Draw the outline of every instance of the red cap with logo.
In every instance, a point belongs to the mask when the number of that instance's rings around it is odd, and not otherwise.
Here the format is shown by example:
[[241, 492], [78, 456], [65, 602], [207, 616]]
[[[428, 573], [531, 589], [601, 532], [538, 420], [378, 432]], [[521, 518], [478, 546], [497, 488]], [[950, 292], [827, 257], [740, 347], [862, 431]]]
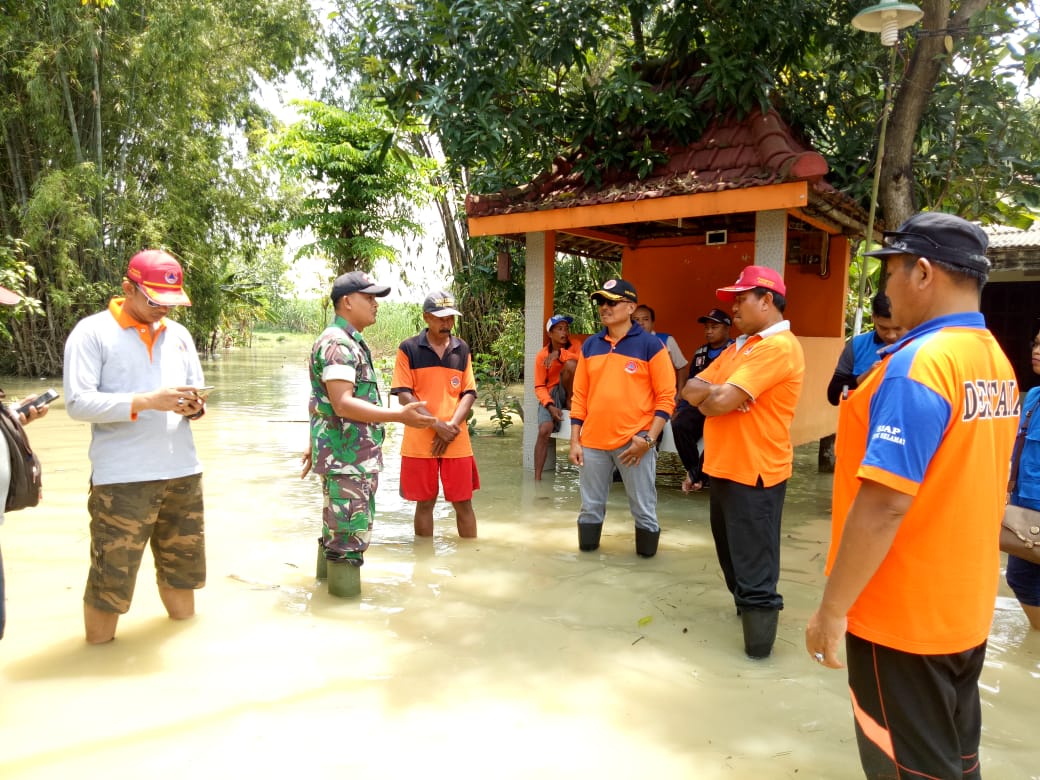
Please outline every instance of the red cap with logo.
[[744, 268], [740, 276], [733, 285], [717, 289], [716, 295], [719, 300], [732, 301], [738, 293], [745, 292], [757, 288], [763, 288], [786, 297], [786, 287], [780, 274], [772, 268], [751, 265]]
[[191, 301], [183, 289], [183, 271], [178, 261], [171, 255], [161, 250], [144, 250], [135, 255], [130, 261], [126, 277], [139, 286], [150, 300], [162, 306], [191, 306]]

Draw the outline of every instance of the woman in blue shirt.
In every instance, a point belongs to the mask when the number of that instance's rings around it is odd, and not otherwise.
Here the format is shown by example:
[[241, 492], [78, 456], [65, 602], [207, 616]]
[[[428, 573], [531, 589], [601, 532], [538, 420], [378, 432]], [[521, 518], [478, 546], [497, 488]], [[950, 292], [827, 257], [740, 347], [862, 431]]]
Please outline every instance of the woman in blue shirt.
[[[1040, 409], [1040, 385], [1029, 391], [1022, 403], [1021, 416], [1023, 426], [1028, 424], [1021, 453], [1015, 488], [1010, 498], [1010, 503], [1040, 511]], [[1008, 554], [1006, 577], [1009, 587], [1013, 590], [1034, 630], [1040, 630], [1040, 565]], [[1031, 363], [1034, 373], [1040, 374], [1040, 332], [1036, 333], [1031, 343]]]

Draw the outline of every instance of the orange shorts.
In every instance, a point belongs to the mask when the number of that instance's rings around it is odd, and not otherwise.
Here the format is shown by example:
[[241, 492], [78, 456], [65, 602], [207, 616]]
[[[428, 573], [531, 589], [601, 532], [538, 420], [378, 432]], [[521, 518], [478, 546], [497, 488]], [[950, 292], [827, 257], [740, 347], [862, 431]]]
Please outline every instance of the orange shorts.
[[470, 456], [455, 458], [422, 458], [401, 456], [400, 494], [403, 499], [417, 502], [437, 500], [439, 483], [443, 486], [444, 499], [450, 502], [459, 502], [471, 500], [474, 490], [480, 489], [479, 476], [474, 457]]

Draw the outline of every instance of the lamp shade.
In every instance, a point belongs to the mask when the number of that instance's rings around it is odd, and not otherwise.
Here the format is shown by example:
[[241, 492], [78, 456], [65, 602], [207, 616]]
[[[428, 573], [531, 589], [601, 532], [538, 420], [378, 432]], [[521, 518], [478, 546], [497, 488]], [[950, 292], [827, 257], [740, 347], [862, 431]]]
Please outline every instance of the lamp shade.
[[863, 9], [852, 19], [852, 25], [858, 29], [868, 32], [880, 33], [882, 46], [894, 46], [898, 38], [898, 30], [912, 25], [919, 21], [924, 15], [920, 8], [912, 3], [897, 2], [899, 0], [884, 0], [879, 3]]

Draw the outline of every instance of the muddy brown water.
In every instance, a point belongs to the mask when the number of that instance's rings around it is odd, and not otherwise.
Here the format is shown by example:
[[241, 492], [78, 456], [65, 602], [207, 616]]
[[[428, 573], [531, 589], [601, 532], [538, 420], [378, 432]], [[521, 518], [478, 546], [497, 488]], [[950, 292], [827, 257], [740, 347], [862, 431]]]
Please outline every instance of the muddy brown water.
[[[786, 601], [774, 656], [756, 663], [743, 657], [739, 622], [718, 571], [707, 523], [707, 495], [682, 495], [670, 473], [660, 479], [661, 552], [650, 561], [636, 558], [623, 490], [614, 486], [601, 550], [585, 555], [576, 551], [577, 475], [560, 444], [557, 472], [538, 485], [521, 468], [519, 425], [500, 438], [483, 415], [475, 445], [483, 486], [475, 498], [480, 536], [472, 542], [458, 540], [449, 506], [438, 504], [435, 538], [417, 542], [411, 531], [412, 506], [397, 497], [398, 433], [391, 438], [378, 498], [379, 518], [363, 574], [363, 596], [350, 601], [331, 597], [313, 577], [321, 488], [298, 478], [298, 456], [306, 437], [306, 344], [294, 342], [229, 352], [205, 363], [207, 381], [217, 387], [195, 435], [205, 467], [209, 583], [197, 596], [197, 618], [175, 624], [162, 613], [147, 553], [131, 612], [122, 618], [114, 644], [88, 647], [82, 639], [81, 597], [88, 563], [86, 495], [88, 426], [68, 419], [61, 402], [29, 430], [46, 468], [44, 504], [10, 516], [0, 530], [7, 579], [8, 634], [0, 643], [0, 778], [13, 779], [357, 776], [371, 778], [858, 778], [860, 774], [844, 674], [813, 665], [803, 649], [803, 626], [819, 597], [827, 545], [830, 478], [815, 471], [815, 447], [800, 448], [785, 510], [781, 589]], [[1032, 632], [1002, 584], [982, 681], [984, 773], [991, 778], [1040, 777], [1033, 730], [1040, 694], [1040, 632]], [[5, 381], [10, 398], [61, 381]], [[964, 552], [950, 539], [950, 559]]]

